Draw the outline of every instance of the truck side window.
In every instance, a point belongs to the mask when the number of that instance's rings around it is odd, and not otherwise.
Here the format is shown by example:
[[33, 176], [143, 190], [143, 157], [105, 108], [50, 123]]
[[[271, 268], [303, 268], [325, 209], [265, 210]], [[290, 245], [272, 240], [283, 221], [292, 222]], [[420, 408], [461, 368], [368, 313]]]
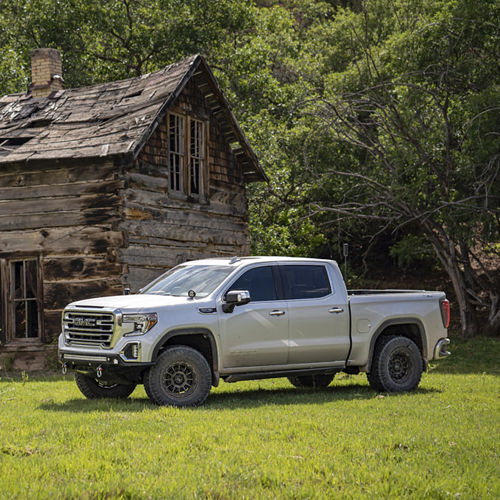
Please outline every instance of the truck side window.
[[325, 267], [321, 265], [283, 265], [279, 267], [284, 285], [285, 299], [303, 299], [324, 297], [332, 292], [328, 276]]
[[277, 296], [272, 268], [271, 266], [266, 266], [262, 267], [257, 267], [246, 272], [233, 283], [228, 291], [235, 290], [247, 290], [250, 292], [251, 302], [262, 301], [271, 301], [276, 300]]

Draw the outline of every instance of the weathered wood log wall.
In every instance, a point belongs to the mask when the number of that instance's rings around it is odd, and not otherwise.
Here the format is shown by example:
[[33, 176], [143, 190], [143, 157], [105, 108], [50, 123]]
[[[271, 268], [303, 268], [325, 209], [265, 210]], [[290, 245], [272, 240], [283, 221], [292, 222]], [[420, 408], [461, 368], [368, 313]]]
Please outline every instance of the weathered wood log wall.
[[117, 167], [110, 159], [99, 161], [73, 161], [33, 164], [6, 164], [0, 170], [0, 258], [5, 262], [22, 258], [39, 257], [43, 282], [44, 341], [49, 342], [59, 333], [62, 309], [71, 301], [94, 296], [122, 293], [122, 266], [118, 260], [118, 248], [123, 245], [123, 233], [116, 229], [121, 213], [121, 183]]
[[160, 125], [145, 146], [134, 165], [126, 172], [126, 188], [123, 193], [124, 220], [120, 226], [128, 236], [128, 246], [120, 251], [121, 261], [128, 266], [130, 285], [133, 291], [138, 289], [166, 270], [183, 261], [206, 257], [244, 255], [248, 254], [247, 200], [241, 170], [220, 129], [217, 119], [210, 111], [195, 84], [192, 80], [186, 86], [174, 105], [168, 109], [172, 112], [191, 116], [209, 122], [208, 159], [209, 174], [205, 180], [206, 198], [201, 200], [168, 192], [168, 126], [166, 118]]

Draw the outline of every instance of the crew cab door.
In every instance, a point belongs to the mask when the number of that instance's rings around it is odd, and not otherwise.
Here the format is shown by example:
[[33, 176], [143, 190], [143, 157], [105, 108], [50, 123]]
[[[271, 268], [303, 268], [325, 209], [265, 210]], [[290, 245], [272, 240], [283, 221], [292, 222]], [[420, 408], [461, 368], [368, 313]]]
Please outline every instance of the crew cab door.
[[291, 264], [285, 263], [279, 265], [280, 274], [283, 286], [283, 292], [288, 304], [289, 330], [289, 352], [288, 363], [293, 365], [307, 363], [330, 362], [334, 365], [343, 366], [347, 357], [350, 345], [349, 332], [349, 313], [347, 305], [347, 298], [340, 290], [336, 291], [328, 273], [326, 265], [320, 264]]
[[278, 299], [277, 286], [278, 273], [277, 266], [268, 264], [247, 269], [235, 280], [225, 292], [232, 290], [249, 290], [251, 299], [250, 303], [235, 307], [232, 313], [219, 312], [222, 349], [222, 363], [224, 368], [254, 368], [275, 365], [283, 365], [287, 364], [288, 348], [287, 344], [288, 336], [288, 318], [286, 302]]

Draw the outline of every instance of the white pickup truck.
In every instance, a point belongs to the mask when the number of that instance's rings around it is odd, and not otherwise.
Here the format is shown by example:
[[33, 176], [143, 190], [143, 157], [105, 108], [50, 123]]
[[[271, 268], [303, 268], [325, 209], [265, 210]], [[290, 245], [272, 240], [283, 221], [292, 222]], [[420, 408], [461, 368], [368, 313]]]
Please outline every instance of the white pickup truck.
[[443, 292], [400, 290], [347, 290], [337, 263], [330, 260], [276, 257], [238, 257], [192, 261], [173, 268], [142, 289], [138, 294], [97, 298], [70, 303], [64, 310], [58, 348], [63, 370], [74, 369], [78, 388], [87, 398], [128, 397], [141, 382], [151, 400], [160, 405], [191, 406], [202, 404], [221, 379], [228, 382], [286, 376], [296, 387], [327, 387], [337, 372], [357, 373], [366, 372], [371, 387], [377, 391], [409, 391], [416, 388], [429, 360], [447, 356], [449, 313], [449, 304]]

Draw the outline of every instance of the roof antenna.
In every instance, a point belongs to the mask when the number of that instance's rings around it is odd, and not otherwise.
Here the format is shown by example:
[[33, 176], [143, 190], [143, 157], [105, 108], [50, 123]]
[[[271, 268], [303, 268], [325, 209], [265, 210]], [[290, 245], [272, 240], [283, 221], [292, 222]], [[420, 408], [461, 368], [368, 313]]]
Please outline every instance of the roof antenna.
[[235, 256], [230, 259], [229, 264], [231, 264], [231, 265], [235, 263], [240, 261], [241, 260], [240, 257], [236, 256]]

